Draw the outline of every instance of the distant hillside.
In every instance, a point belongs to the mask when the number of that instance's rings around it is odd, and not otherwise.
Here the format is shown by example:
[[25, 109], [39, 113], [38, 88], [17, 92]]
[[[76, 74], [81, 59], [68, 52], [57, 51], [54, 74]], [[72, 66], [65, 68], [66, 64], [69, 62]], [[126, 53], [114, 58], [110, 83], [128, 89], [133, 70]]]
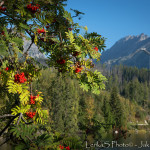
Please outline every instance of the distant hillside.
[[106, 51], [103, 52], [101, 58], [101, 63], [104, 63], [109, 66], [122, 64], [124, 65], [131, 66], [135, 66], [139, 68], [150, 68], [150, 37], [147, 36], [142, 33], [141, 35], [135, 36], [128, 36], [121, 39], [114, 44], [111, 48]]

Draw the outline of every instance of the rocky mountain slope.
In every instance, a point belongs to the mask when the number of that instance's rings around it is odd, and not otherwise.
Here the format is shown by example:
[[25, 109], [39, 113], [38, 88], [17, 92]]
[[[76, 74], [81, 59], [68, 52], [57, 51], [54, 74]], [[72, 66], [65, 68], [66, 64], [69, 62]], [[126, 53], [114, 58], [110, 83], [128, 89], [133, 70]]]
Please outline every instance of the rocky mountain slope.
[[[28, 52], [29, 56], [33, 57], [34, 58], [43, 65], [46, 66], [47, 66], [46, 62], [46, 58], [47, 59], [45, 55], [40, 52], [38, 48], [35, 44], [32, 44], [32, 45]], [[24, 42], [23, 49], [24, 47], [23, 53], [26, 52], [26, 51], [30, 45], [31, 43], [31, 41], [29, 40], [25, 40], [24, 38]]]
[[124, 65], [131, 66], [135, 66], [139, 68], [150, 68], [150, 37], [148, 37], [148, 36], [143, 34], [136, 36], [128, 36], [123, 38], [118, 41], [109, 49], [103, 52], [101, 58], [101, 63], [104, 63], [109, 66], [122, 64]]
[[[29, 55], [30, 56], [34, 58], [40, 58], [44, 59], [47, 57], [39, 51], [37, 46], [34, 44], [32, 44], [31, 48], [30, 48], [28, 53]], [[25, 52], [28, 48], [31, 43], [31, 41], [29, 40], [25, 40], [24, 38], [24, 44], [23, 48], [24, 48], [23, 52]]]

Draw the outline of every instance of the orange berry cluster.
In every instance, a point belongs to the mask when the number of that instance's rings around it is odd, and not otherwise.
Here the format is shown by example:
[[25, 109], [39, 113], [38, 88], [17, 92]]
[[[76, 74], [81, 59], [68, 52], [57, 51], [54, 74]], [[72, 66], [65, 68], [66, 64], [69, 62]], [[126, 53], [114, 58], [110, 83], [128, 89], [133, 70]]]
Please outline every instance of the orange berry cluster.
[[29, 118], [33, 118], [35, 116], [36, 112], [37, 111], [33, 112], [26, 112], [26, 114]]
[[27, 79], [25, 79], [25, 76], [23, 72], [21, 74], [17, 74], [13, 77], [15, 78], [14, 81], [15, 82], [19, 83], [23, 83], [27, 81]]
[[33, 13], [33, 14], [36, 13], [40, 6], [39, 4], [36, 4], [36, 6], [32, 6], [32, 4], [28, 4], [30, 5], [27, 5], [27, 9]]

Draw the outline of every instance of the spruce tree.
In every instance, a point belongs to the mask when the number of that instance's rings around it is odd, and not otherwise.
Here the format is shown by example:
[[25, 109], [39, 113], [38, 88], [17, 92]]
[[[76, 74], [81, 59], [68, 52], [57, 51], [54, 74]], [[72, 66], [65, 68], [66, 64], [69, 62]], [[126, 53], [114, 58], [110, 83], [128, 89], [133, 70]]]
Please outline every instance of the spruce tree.
[[64, 125], [65, 130], [64, 130], [68, 135], [68, 132], [70, 136], [72, 136], [76, 134], [78, 130], [78, 117], [77, 119], [79, 111], [78, 108], [79, 110], [79, 97], [78, 90], [76, 86], [75, 81], [65, 77], [64, 79], [65, 83], [65, 92], [61, 94], [65, 95], [64, 96]]
[[64, 94], [61, 94], [65, 92], [65, 84], [62, 78], [62, 76], [58, 77], [57, 76], [57, 80], [54, 78], [52, 82], [51, 86], [49, 90], [50, 98], [52, 105], [52, 109], [50, 110], [53, 114], [52, 115], [53, 125], [53, 129], [57, 131], [58, 132], [63, 133], [64, 131], [64, 114], [63, 116], [65, 109], [64, 105], [64, 101], [65, 97]]
[[110, 104], [112, 116], [113, 116], [113, 120], [112, 123], [117, 127], [121, 127], [122, 125], [123, 114], [121, 106], [120, 99], [119, 99], [116, 87], [113, 87], [111, 92], [109, 104]]
[[112, 125], [111, 125], [113, 122], [113, 116], [111, 112], [111, 108], [110, 105], [109, 100], [105, 95], [104, 99], [104, 103], [102, 109], [104, 115], [105, 123], [109, 125], [106, 125], [106, 130], [109, 131], [111, 129]]

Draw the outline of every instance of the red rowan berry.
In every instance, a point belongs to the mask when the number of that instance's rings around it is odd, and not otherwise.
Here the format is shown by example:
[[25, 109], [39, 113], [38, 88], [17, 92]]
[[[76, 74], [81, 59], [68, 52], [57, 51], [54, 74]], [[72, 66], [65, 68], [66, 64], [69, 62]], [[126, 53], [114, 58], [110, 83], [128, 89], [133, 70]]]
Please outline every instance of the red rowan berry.
[[98, 48], [97, 47], [93, 48], [97, 51], [98, 51]]

